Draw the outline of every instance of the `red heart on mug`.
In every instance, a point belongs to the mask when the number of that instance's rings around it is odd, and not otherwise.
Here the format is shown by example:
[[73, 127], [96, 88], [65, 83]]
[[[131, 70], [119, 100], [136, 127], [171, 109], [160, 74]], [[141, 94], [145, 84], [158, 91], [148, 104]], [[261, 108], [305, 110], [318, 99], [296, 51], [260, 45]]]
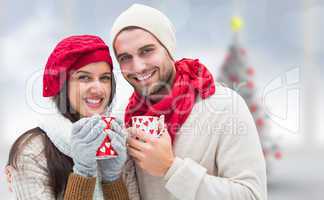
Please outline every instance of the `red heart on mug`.
[[136, 128], [139, 128], [141, 126], [138, 124], [136, 124]]
[[[113, 155], [116, 156], [117, 154], [118, 153], [114, 151], [112, 146], [111, 145], [111, 141], [109, 137], [110, 136], [106, 136], [103, 141], [100, 145], [98, 149], [97, 148], [96, 156], [99, 157], [105, 157]], [[114, 152], [113, 153], [113, 154], [110, 153]], [[103, 132], [102, 134], [104, 134]]]
[[139, 118], [140, 123], [141, 123], [143, 119]]
[[153, 121], [153, 117], [151, 117], [149, 119], [151, 123]]
[[113, 155], [115, 155], [115, 150], [114, 152], [111, 148], [110, 150], [110, 154]]
[[154, 129], [150, 129], [149, 131], [152, 135], [154, 133]]
[[143, 124], [146, 126], [148, 126], [149, 122], [147, 121], [146, 120]]

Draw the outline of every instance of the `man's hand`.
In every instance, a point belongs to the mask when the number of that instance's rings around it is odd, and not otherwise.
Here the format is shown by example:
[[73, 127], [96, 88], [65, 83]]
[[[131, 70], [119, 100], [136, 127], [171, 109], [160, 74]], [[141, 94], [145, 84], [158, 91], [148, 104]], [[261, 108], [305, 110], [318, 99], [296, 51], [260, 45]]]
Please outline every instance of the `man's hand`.
[[127, 147], [129, 155], [133, 158], [139, 167], [140, 167], [148, 173], [154, 176], [164, 176], [172, 164], [174, 159], [174, 156], [172, 150], [172, 146], [171, 139], [168, 132], [166, 128], [162, 129], [160, 138], [156, 138], [138, 129], [134, 128], [128, 128], [129, 136], [127, 140]]

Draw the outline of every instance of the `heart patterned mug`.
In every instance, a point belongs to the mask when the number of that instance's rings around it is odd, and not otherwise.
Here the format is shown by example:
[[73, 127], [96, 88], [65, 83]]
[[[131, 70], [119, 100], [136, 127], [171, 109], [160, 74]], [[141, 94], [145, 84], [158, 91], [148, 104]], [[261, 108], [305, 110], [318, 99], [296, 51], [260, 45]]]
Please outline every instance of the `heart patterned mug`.
[[160, 133], [159, 128], [159, 124], [162, 124], [163, 127], [164, 123], [164, 115], [159, 116], [161, 117], [153, 116], [133, 116], [132, 119], [132, 127], [139, 129], [143, 131], [147, 134], [149, 134], [155, 137], [159, 137]]
[[108, 135], [107, 134], [110, 128], [111, 124], [111, 122], [116, 118], [112, 117], [108, 117], [102, 116], [102, 120], [105, 122], [106, 126], [103, 131], [102, 134], [106, 134], [106, 136], [105, 138], [99, 147], [96, 153], [96, 159], [108, 159], [113, 158], [118, 156], [117, 154], [111, 145], [111, 141]]

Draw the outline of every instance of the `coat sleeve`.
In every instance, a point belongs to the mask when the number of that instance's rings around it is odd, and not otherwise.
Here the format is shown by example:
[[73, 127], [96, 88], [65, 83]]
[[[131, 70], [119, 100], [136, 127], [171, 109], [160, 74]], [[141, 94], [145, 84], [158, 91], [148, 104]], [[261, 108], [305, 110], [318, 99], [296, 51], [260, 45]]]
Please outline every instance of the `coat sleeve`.
[[16, 169], [11, 170], [12, 182], [12, 188], [15, 195], [18, 200], [54, 200], [55, 198], [51, 188], [49, 184], [49, 180], [46, 160], [43, 151], [44, 147], [42, 141], [41, 136], [37, 136], [31, 140], [30, 144], [26, 145], [22, 150], [19, 155], [17, 161], [17, 165]]
[[206, 168], [189, 158], [181, 158], [177, 157], [168, 171], [165, 176], [166, 182], [165, 188], [178, 199], [211, 199], [234, 200], [238, 199], [243, 200], [267, 200], [266, 175], [266, 171], [264, 159], [257, 131], [251, 114], [242, 98], [234, 92], [234, 98], [237, 102], [237, 112], [232, 116], [225, 116], [225, 118], [232, 118], [237, 119], [238, 128], [235, 134], [225, 131], [225, 134], [220, 134], [216, 152], [215, 164], [217, 167], [217, 176], [208, 174]]
[[134, 162], [129, 156], [122, 171], [122, 177], [123, 181], [125, 184], [128, 192], [129, 198], [131, 200], [140, 200], [140, 194], [137, 179]]

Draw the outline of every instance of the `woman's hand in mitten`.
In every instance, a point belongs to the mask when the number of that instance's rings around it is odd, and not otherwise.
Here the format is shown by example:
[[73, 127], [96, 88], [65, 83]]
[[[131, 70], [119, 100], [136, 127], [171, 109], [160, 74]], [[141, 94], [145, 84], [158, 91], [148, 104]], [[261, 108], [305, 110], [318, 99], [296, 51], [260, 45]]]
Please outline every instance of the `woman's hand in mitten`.
[[101, 119], [100, 115], [95, 115], [88, 118], [83, 118], [73, 124], [72, 130], [71, 143], [71, 153], [74, 164], [73, 171], [78, 174], [84, 176], [88, 177], [92, 177], [96, 175], [97, 167], [96, 153], [98, 148], [104, 139], [106, 134], [102, 134], [103, 130], [105, 127], [105, 123]]

